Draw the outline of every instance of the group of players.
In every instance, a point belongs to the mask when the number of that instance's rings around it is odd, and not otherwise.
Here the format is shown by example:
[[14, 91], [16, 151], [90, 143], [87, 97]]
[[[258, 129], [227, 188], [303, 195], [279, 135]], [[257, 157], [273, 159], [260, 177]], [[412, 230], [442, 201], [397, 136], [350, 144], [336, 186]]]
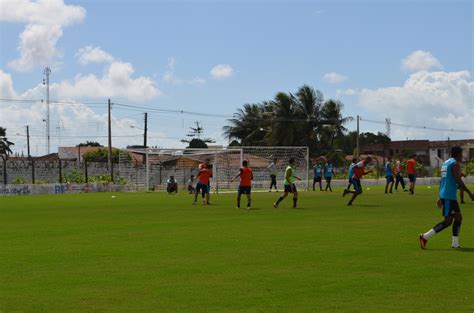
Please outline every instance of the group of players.
[[[428, 240], [437, 233], [452, 225], [452, 248], [460, 248], [459, 235], [462, 219], [460, 208], [457, 199], [457, 189], [467, 193], [474, 202], [474, 195], [466, 186], [461, 178], [463, 176], [460, 170], [460, 165], [462, 161], [462, 148], [456, 146], [451, 149], [451, 158], [442, 163], [440, 185], [437, 206], [442, 209], [444, 220], [426, 232], [419, 235], [419, 241], [421, 249], [425, 249]], [[393, 161], [390, 156], [384, 167], [386, 176], [385, 193], [392, 193], [394, 184], [396, 190], [399, 185], [406, 191], [404, 179], [402, 174], [405, 166], [410, 183], [409, 192], [412, 196], [415, 191], [417, 168], [416, 154], [404, 163], [400, 160]], [[368, 156], [361, 160], [353, 159], [349, 169], [349, 184], [343, 192], [343, 197], [350, 193], [352, 196], [347, 205], [351, 205], [362, 192], [361, 178], [371, 172], [364, 169], [372, 162], [372, 157]], [[291, 193], [293, 197], [293, 208], [297, 208], [298, 198], [298, 193], [295, 182], [302, 179], [296, 175], [295, 159], [290, 158], [285, 169], [284, 180], [284, 191], [273, 205], [275, 209]], [[246, 195], [247, 199], [246, 209], [251, 209], [251, 192], [253, 176], [253, 172], [247, 161], [243, 161], [239, 171], [232, 180], [240, 179], [237, 194], [237, 208], [240, 208], [242, 195]], [[197, 204], [198, 194], [202, 195], [202, 204], [209, 204], [209, 181], [212, 176], [212, 171], [208, 158], [203, 164], [199, 165], [199, 169], [194, 197], [194, 204]], [[331, 162], [327, 161], [324, 165], [319, 160], [314, 166], [313, 191], [316, 183], [319, 183], [320, 190], [323, 190], [321, 183], [323, 175], [326, 181], [326, 190], [332, 191], [330, 183], [334, 173]], [[276, 178], [277, 159], [273, 161], [268, 167], [271, 173], [270, 192], [273, 188], [278, 192]], [[352, 185], [354, 190], [350, 190]]]

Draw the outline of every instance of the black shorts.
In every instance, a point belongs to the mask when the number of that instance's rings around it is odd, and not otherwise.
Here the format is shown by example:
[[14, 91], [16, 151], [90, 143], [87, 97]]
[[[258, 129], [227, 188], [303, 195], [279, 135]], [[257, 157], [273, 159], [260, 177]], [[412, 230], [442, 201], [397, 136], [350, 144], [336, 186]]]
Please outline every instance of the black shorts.
[[251, 193], [251, 186], [239, 186], [238, 189], [238, 195], [243, 195], [241, 194], [250, 195]]
[[318, 177], [314, 177], [314, 180], [312, 181], [317, 182], [321, 182], [321, 178], [319, 175]]
[[416, 182], [416, 174], [408, 174], [408, 178], [410, 182]]
[[387, 184], [389, 183], [393, 183], [394, 181], [394, 177], [392, 175], [388, 175], [387, 177], [386, 175], [386, 180]]
[[362, 190], [362, 186], [360, 180], [360, 179], [353, 178], [352, 181], [353, 186], [354, 184], [355, 191], [361, 192]]
[[442, 215], [445, 217], [452, 215], [453, 215], [456, 213], [460, 213], [460, 208], [458, 203], [457, 200], [441, 199], [442, 203]]
[[201, 192], [205, 194], [209, 193], [208, 185], [200, 182], [198, 182], [196, 186], [196, 192], [199, 193]]
[[325, 177], [325, 179], [327, 182], [331, 182], [332, 178], [333, 177]]
[[276, 175], [272, 174], [270, 175], [271, 181], [272, 184], [276, 184]]
[[285, 183], [284, 188], [284, 192], [292, 193], [297, 192], [297, 189], [295, 184], [287, 185]]

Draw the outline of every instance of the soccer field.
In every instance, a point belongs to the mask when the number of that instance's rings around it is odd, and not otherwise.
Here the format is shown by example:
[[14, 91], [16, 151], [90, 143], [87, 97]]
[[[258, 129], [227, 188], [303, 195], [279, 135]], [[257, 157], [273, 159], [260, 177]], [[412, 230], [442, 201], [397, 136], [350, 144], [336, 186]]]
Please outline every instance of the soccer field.
[[471, 201], [461, 207], [464, 217], [460, 239], [464, 248], [455, 251], [451, 247], [451, 228], [432, 238], [424, 252], [419, 248], [418, 235], [443, 219], [435, 204], [437, 189], [419, 186], [414, 197], [404, 193], [385, 195], [380, 187], [367, 190], [350, 208], [345, 205], [349, 199], [341, 197], [342, 188], [332, 193], [301, 192], [300, 209], [291, 209], [291, 199], [286, 199], [277, 210], [271, 205], [279, 196], [275, 193], [255, 193], [252, 211], [235, 209], [235, 194], [212, 195], [211, 206], [193, 206], [190, 195], [169, 196], [163, 193], [125, 193], [113, 194], [107, 193], [49, 196], [8, 197], [0, 199], [0, 312], [329, 312], [472, 312], [474, 308], [474, 206]]

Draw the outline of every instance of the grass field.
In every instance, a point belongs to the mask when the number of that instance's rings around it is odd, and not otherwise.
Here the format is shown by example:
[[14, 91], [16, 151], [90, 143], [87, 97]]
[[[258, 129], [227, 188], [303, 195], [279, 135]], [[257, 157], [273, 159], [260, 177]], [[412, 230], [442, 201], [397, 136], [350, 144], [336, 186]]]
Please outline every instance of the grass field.
[[163, 193], [144, 193], [112, 194], [108, 193], [52, 196], [37, 196], [0, 198], [0, 312], [323, 312], [474, 312], [474, 206], [471, 202], [462, 206], [464, 218], [461, 234], [462, 250], [451, 249], [451, 228], [436, 236], [428, 243], [428, 250], [420, 251], [417, 236], [441, 220], [440, 210], [435, 207], [436, 188], [419, 187], [415, 196], [402, 193], [385, 196], [380, 188], [373, 188], [362, 195], [352, 207], [346, 207], [339, 188], [334, 193], [302, 192], [299, 209], [290, 209], [291, 199], [285, 200], [277, 210], [270, 206], [277, 197], [276, 193], [254, 193], [253, 209], [248, 211], [235, 209], [235, 194], [213, 195], [211, 206], [192, 206], [189, 195], [169, 196]]

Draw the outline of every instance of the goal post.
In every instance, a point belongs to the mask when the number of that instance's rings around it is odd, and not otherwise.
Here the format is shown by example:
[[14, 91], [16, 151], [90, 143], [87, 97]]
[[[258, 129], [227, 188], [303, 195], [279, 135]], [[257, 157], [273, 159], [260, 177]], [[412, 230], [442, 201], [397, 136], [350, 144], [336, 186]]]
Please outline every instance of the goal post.
[[284, 172], [290, 158], [295, 158], [296, 174], [303, 179], [297, 182], [298, 189], [308, 189], [309, 153], [308, 147], [257, 147], [239, 146], [226, 148], [186, 149], [167, 149], [163, 148], [129, 149], [120, 151], [118, 176], [133, 190], [139, 191], [148, 190], [166, 190], [167, 181], [172, 175], [177, 182], [179, 191], [187, 191], [188, 182], [192, 174], [196, 178], [198, 171], [198, 166], [209, 159], [213, 174], [211, 181], [211, 192], [235, 191], [238, 185], [238, 181], [230, 181], [238, 172], [243, 160], [247, 160], [254, 173], [253, 185], [255, 190], [264, 190], [269, 188], [271, 171], [269, 165], [276, 159], [275, 173], [277, 177], [278, 186], [281, 190], [284, 178]]

